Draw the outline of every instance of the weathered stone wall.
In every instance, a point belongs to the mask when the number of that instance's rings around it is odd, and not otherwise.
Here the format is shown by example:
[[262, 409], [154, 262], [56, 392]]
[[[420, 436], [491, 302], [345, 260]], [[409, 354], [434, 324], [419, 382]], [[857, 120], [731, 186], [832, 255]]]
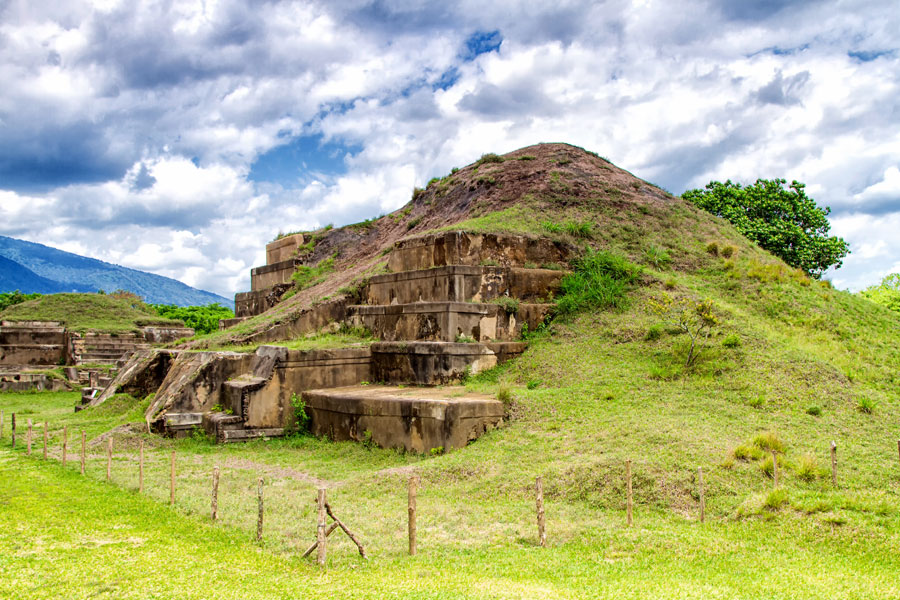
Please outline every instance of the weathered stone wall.
[[539, 266], [547, 264], [565, 265], [573, 255], [574, 249], [562, 243], [543, 238], [531, 238], [523, 236], [492, 234], [475, 234], [457, 231], [449, 231], [411, 238], [397, 242], [389, 257], [388, 268], [395, 272], [417, 270], [449, 265], [479, 265], [490, 263], [506, 266], [523, 267], [530, 263]]
[[305, 239], [303, 234], [298, 233], [286, 236], [267, 244], [266, 247], [266, 263], [270, 265], [276, 263], [288, 260], [296, 256], [299, 246], [303, 245]]
[[258, 267], [251, 269], [251, 291], [258, 292], [272, 287], [278, 284], [289, 283], [298, 263], [295, 259], [288, 259], [283, 261]]
[[66, 332], [59, 322], [24, 322], [2, 321], [0, 325], [0, 364], [13, 365], [56, 365], [61, 364], [65, 361], [66, 353]]
[[371, 345], [372, 359], [372, 380], [376, 382], [407, 382], [422, 385], [443, 384], [459, 380], [464, 374], [477, 374], [521, 353], [525, 350], [526, 344], [519, 342], [502, 342], [482, 344], [470, 343], [426, 342], [377, 342]]

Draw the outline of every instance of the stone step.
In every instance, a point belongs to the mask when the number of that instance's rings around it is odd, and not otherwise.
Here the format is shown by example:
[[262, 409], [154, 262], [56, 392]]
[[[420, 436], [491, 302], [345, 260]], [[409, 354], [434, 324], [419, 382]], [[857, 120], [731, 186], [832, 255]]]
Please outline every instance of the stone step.
[[491, 368], [522, 353], [528, 346], [523, 342], [462, 343], [434, 341], [417, 341], [415, 342], [377, 342], [370, 345], [372, 381], [392, 383], [411, 383], [421, 385], [446, 384]]
[[426, 269], [398, 272], [372, 276], [364, 292], [364, 304], [385, 305], [421, 302], [487, 302], [506, 296], [525, 302], [546, 302], [558, 292], [561, 280], [569, 271], [534, 268], [456, 265]]
[[280, 437], [284, 435], [284, 428], [262, 428], [260, 429], [227, 429], [222, 431], [222, 442], [226, 443], [246, 441], [262, 438]]
[[512, 341], [520, 337], [523, 325], [532, 330], [542, 323], [553, 308], [552, 304], [511, 303], [509, 307], [515, 311], [509, 313], [504, 306], [494, 303], [440, 302], [418, 302], [414, 303], [375, 306], [363, 305], [349, 307], [349, 317], [351, 324], [368, 328], [375, 337], [383, 341], [424, 340], [455, 342], [467, 337], [467, 341]]
[[420, 453], [464, 447], [468, 443], [499, 424], [504, 419], [504, 407], [501, 402], [489, 396], [465, 393], [465, 387], [436, 388], [402, 388], [390, 386], [370, 385], [304, 391], [302, 395], [311, 417], [311, 427], [313, 435], [325, 435], [337, 441], [344, 440], [371, 441], [384, 448], [399, 448]]

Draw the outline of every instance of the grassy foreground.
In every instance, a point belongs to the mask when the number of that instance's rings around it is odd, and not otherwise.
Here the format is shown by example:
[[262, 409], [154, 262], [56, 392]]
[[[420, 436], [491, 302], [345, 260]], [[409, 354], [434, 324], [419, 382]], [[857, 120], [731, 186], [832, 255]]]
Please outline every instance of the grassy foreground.
[[[25, 410], [29, 419], [69, 424], [72, 433], [85, 426], [91, 439], [114, 420], [129, 420], [135, 413], [123, 403], [95, 416], [68, 413], [74, 394], [4, 394], [0, 398], [6, 416], [0, 458], [0, 596], [14, 598], [630, 598], [888, 598], [900, 596], [900, 528], [895, 495], [859, 489], [840, 492], [805, 490], [789, 482], [785, 487], [793, 504], [812, 496], [831, 505], [828, 516], [787, 506], [748, 518], [734, 518], [712, 495], [709, 520], [701, 525], [690, 510], [672, 510], [649, 501], [638, 477], [634, 528], [626, 529], [621, 506], [605, 507], [594, 497], [575, 498], [550, 477], [547, 505], [549, 548], [537, 548], [533, 504], [527, 466], [498, 479], [498, 463], [468, 449], [431, 459], [305, 438], [216, 447], [200, 440], [161, 441], [147, 438], [146, 493], [136, 494], [136, 433], [117, 435], [112, 484], [105, 484], [105, 444], [90, 444], [86, 478], [78, 474], [77, 453], [70, 453], [67, 467], [59, 465], [59, 429], [52, 427], [50, 459], [41, 459], [39, 435], [31, 457], [24, 456], [22, 428], [16, 452], [9, 449], [9, 409]], [[338, 515], [362, 538], [372, 559], [364, 562], [345, 538], [330, 537], [328, 568], [323, 572], [298, 556], [314, 536], [313, 490], [320, 484], [329, 485], [329, 498]], [[420, 555], [405, 556], [405, 479], [413, 469], [423, 477], [419, 503]], [[260, 474], [267, 480], [266, 534], [261, 544], [255, 543], [255, 479]], [[213, 464], [223, 465], [220, 524], [209, 523], [209, 474]], [[176, 507], [168, 507], [167, 460], [171, 449], [179, 452]], [[484, 446], [504, 455], [510, 441], [507, 429], [486, 437]]]

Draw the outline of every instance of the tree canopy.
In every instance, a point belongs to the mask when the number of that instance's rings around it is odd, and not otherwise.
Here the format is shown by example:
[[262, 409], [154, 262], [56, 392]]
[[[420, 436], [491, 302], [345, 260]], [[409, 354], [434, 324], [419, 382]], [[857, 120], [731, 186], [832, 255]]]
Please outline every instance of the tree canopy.
[[881, 284], [871, 286], [859, 292], [862, 297], [900, 313], [900, 273], [892, 273], [882, 279]]
[[745, 236], [792, 266], [818, 279], [830, 267], [840, 268], [843, 259], [850, 251], [848, 243], [841, 238], [827, 235], [831, 227], [826, 216], [831, 212], [829, 207], [821, 208], [805, 192], [805, 184], [793, 180], [789, 188], [785, 188], [786, 179], [759, 180], [745, 187], [738, 183], [711, 181], [705, 188], [686, 191], [682, 197], [714, 215], [727, 219]]

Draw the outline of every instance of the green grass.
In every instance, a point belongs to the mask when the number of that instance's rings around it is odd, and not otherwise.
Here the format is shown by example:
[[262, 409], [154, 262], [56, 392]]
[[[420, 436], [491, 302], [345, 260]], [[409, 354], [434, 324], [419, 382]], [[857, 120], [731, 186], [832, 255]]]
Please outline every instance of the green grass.
[[184, 326], [182, 321], [160, 317], [155, 310], [132, 295], [67, 293], [47, 295], [9, 307], [0, 314], [1, 319], [15, 321], [59, 321], [71, 331], [129, 332], [137, 330], [140, 326], [153, 325]]

